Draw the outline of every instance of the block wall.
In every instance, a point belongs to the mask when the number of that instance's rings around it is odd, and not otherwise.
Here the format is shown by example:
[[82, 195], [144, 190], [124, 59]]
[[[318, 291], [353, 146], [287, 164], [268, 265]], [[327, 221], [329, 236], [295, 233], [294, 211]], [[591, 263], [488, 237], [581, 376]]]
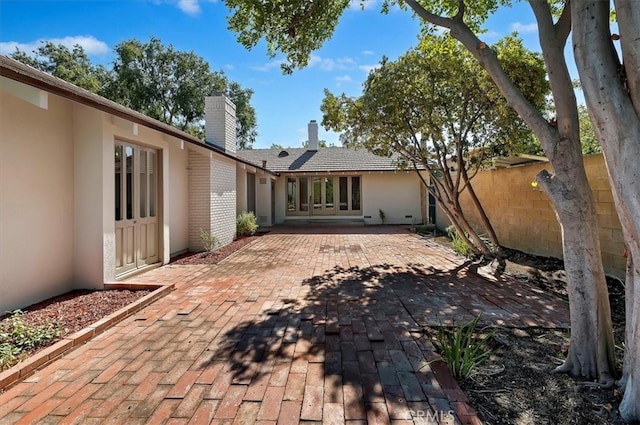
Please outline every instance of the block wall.
[[[562, 258], [562, 245], [560, 228], [554, 211], [546, 195], [540, 190], [531, 186], [537, 173], [544, 168], [551, 170], [550, 164], [534, 164], [531, 165], [480, 172], [472, 181], [478, 196], [503, 246], [538, 255]], [[621, 228], [614, 205], [603, 156], [601, 154], [585, 156], [584, 161], [588, 179], [594, 195], [598, 217], [602, 257], [606, 273], [623, 279], [625, 275], [624, 247]], [[464, 211], [469, 211], [469, 217], [474, 225], [478, 225], [479, 221], [474, 208], [468, 196], [463, 195], [461, 200]]]

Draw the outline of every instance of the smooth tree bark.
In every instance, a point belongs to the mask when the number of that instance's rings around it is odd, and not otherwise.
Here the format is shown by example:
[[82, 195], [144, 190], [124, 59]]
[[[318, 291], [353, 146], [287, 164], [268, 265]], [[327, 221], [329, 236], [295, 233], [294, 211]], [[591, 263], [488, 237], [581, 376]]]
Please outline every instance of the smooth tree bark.
[[424, 20], [438, 26], [448, 28], [452, 37], [458, 40], [474, 55], [491, 77], [503, 95], [540, 140], [544, 151], [554, 169], [553, 175], [543, 169], [536, 177], [536, 181], [549, 198], [555, 210], [562, 231], [563, 253], [567, 279], [571, 318], [571, 334], [569, 353], [563, 364], [555, 370], [597, 380], [605, 385], [613, 382], [612, 374], [615, 370], [613, 335], [607, 287], [602, 263], [594, 199], [586, 177], [580, 145], [577, 104], [563, 51], [571, 28], [570, 2], [566, 3], [560, 18], [554, 23], [552, 13], [547, 0], [529, 0], [538, 25], [543, 56], [546, 64], [557, 115], [555, 120], [547, 121], [539, 110], [533, 107], [513, 83], [502, 67], [494, 52], [464, 23], [465, 1], [458, 0], [458, 13], [451, 18], [439, 16], [428, 12], [417, 0], [405, 0], [406, 4]]
[[[640, 282], [640, 3], [636, 0], [614, 0], [620, 34], [612, 35], [610, 29], [610, 0], [573, 1], [572, 8], [574, 54], [589, 113], [597, 136], [600, 142], [609, 174], [616, 208], [622, 227], [627, 257], [626, 290], [626, 334], [623, 375], [619, 383], [624, 388], [624, 396], [619, 409], [622, 417], [627, 421], [640, 421], [640, 292], [637, 287]], [[622, 62], [613, 44], [619, 40], [622, 57]]]

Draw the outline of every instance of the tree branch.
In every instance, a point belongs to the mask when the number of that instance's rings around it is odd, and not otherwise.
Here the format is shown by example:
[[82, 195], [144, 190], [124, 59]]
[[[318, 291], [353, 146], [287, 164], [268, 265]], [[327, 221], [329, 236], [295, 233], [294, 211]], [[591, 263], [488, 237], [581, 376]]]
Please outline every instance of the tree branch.
[[567, 0], [564, 6], [560, 16], [558, 20], [555, 25], [555, 32], [558, 40], [564, 45], [565, 45], [571, 30], [571, 0]]
[[554, 137], [553, 129], [538, 110], [532, 105], [520, 91], [506, 73], [499, 62], [495, 53], [486, 44], [482, 42], [464, 22], [451, 19], [436, 15], [427, 11], [415, 0], [405, 0], [405, 3], [420, 17], [431, 24], [451, 29], [451, 35], [465, 46], [479, 62], [488, 73], [504, 97], [509, 100], [510, 104], [540, 139], [550, 139]]

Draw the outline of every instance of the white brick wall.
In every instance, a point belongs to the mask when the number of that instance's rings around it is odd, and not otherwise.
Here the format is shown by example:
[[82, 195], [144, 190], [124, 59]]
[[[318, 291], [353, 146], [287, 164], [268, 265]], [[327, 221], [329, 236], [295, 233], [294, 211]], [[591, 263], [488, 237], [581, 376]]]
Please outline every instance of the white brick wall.
[[236, 108], [232, 101], [223, 95], [219, 95], [205, 98], [205, 127], [206, 141], [222, 148], [231, 153], [236, 153]]
[[211, 173], [210, 158], [205, 155], [189, 150], [189, 229], [188, 244], [189, 250], [196, 251], [201, 251], [203, 248], [200, 238], [200, 229], [210, 231], [211, 215], [211, 199], [209, 186], [211, 179]]
[[211, 158], [207, 155], [201, 154], [190, 150], [189, 155], [189, 249], [193, 251], [201, 251], [203, 247], [200, 238], [201, 229], [210, 232], [217, 237], [221, 246], [231, 243], [235, 236], [236, 224], [236, 167], [235, 162], [215, 154]]
[[232, 242], [235, 236], [236, 224], [236, 167], [235, 162], [214, 155], [214, 157], [211, 161], [211, 197], [210, 202], [211, 208], [211, 214], [210, 223], [212, 233], [217, 236], [221, 245], [225, 245]]

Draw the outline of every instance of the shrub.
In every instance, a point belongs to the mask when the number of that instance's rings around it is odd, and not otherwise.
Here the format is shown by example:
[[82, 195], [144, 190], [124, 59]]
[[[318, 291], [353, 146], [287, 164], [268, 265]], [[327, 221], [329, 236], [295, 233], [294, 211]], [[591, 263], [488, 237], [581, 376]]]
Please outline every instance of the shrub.
[[236, 232], [238, 236], [247, 236], [254, 235], [258, 228], [256, 218], [253, 212], [243, 212], [238, 216], [236, 226]]
[[488, 340], [495, 334], [496, 328], [486, 334], [479, 336], [475, 334], [481, 332], [476, 330], [480, 315], [476, 318], [453, 329], [440, 328], [437, 340], [440, 352], [442, 358], [448, 366], [455, 378], [464, 379], [470, 376], [478, 366], [486, 360], [490, 355], [492, 351], [488, 344]]
[[436, 230], [436, 225], [434, 224], [424, 224], [416, 227], [416, 232], [419, 234], [423, 235], [428, 234], [426, 235], [434, 234]]
[[204, 249], [208, 252], [214, 252], [219, 244], [219, 239], [215, 235], [210, 232], [200, 229], [200, 238]]
[[11, 316], [0, 322], [0, 364], [0, 371], [9, 368], [23, 359], [31, 351], [37, 348], [48, 344], [59, 336], [62, 332], [61, 328], [58, 324], [49, 322], [40, 326], [27, 325], [22, 318], [22, 311], [16, 309]]

